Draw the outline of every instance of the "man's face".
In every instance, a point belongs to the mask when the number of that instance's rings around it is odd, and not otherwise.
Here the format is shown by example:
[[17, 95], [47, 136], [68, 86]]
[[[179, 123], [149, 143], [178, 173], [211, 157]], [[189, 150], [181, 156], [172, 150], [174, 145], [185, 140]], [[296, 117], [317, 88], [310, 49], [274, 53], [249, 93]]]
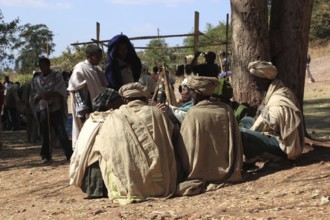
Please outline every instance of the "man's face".
[[44, 62], [40, 62], [39, 65], [40, 71], [45, 74], [46, 72], [47, 74], [50, 70], [50, 65], [48, 63]]
[[191, 93], [191, 98], [193, 105], [196, 105], [197, 103], [197, 93], [193, 91]]
[[94, 55], [87, 55], [87, 58], [90, 63], [95, 66], [95, 65], [99, 65], [100, 61], [101, 63], [102, 57], [102, 52], [99, 53]]
[[184, 102], [190, 101], [191, 97], [191, 93], [188, 87], [186, 86], [182, 86], [181, 96], [181, 100]]
[[118, 55], [120, 59], [125, 60], [126, 60], [128, 52], [127, 44], [123, 42], [122, 42], [118, 44], [117, 49]]

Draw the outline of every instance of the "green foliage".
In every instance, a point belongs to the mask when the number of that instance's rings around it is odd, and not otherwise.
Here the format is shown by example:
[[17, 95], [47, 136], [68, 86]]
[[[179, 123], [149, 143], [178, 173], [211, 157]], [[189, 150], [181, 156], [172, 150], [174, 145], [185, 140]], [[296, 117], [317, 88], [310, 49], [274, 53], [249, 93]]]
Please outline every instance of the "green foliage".
[[[199, 47], [200, 45], [202, 51], [206, 52], [211, 50], [212, 51], [226, 50], [225, 49], [225, 45], [213, 46], [209, 46], [205, 47], [203, 46], [209, 45], [220, 42], [224, 42], [226, 39], [226, 24], [222, 22], [218, 22], [220, 23], [216, 26], [211, 25], [213, 24], [207, 23], [206, 25], [206, 29], [204, 32], [205, 35], [200, 35], [199, 40]], [[192, 36], [184, 39], [184, 45], [187, 46], [193, 46], [194, 44], [194, 37]], [[189, 54], [193, 54], [193, 49], [188, 49], [184, 52], [188, 55]], [[228, 31], [228, 38], [231, 39], [231, 27], [229, 24]]]
[[17, 36], [16, 35], [19, 30], [20, 32], [19, 20], [18, 18], [12, 21], [7, 23], [4, 21], [4, 17], [1, 11], [0, 9], [0, 61], [3, 66], [10, 64], [6, 62], [11, 62], [14, 60], [14, 56], [12, 52], [11, 48], [16, 40], [17, 40]]
[[330, 38], [330, 6], [329, 1], [321, 0], [314, 0], [313, 7], [311, 22], [310, 32], [310, 36], [311, 40], [329, 40]]
[[147, 49], [146, 49], [142, 57], [142, 60], [148, 64], [148, 66], [155, 66], [165, 64], [169, 65], [174, 63], [176, 58], [175, 54], [173, 49], [159, 49], [159, 47], [167, 47], [168, 45], [165, 41], [164, 39], [157, 39], [153, 40], [150, 40], [149, 44], [147, 46], [151, 48]]
[[25, 24], [23, 30], [19, 36], [19, 40], [14, 44], [14, 49], [18, 49], [20, 53], [16, 60], [15, 65], [17, 72], [22, 73], [30, 73], [35, 69], [38, 58], [42, 55], [48, 56], [52, 51], [53, 53], [55, 45], [53, 42], [53, 33], [48, 28], [45, 24], [36, 24], [38, 25]]
[[11, 80], [11, 81], [15, 82], [19, 82], [21, 86], [26, 83], [32, 80], [33, 76], [33, 74], [14, 74], [10, 76]]
[[68, 47], [67, 46], [66, 51], [62, 52], [62, 55], [58, 57], [51, 60], [52, 69], [62, 71], [68, 71], [68, 72], [72, 71], [74, 66], [78, 63], [86, 59], [85, 52], [85, 47], [87, 46], [74, 46], [72, 47]]
[[27, 82], [31, 81], [33, 77], [33, 75], [31, 74], [19, 74], [12, 72], [14, 71], [8, 70], [6, 71], [4, 71], [1, 75], [0, 80], [2, 81], [4, 80], [4, 76], [9, 76], [10, 81], [15, 82], [19, 82], [21, 86]]

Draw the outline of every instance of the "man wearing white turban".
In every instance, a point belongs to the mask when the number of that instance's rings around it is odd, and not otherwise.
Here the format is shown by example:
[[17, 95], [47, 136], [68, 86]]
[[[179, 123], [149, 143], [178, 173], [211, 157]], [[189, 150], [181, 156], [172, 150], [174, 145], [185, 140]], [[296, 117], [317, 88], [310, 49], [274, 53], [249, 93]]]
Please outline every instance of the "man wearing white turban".
[[177, 171], [174, 150], [172, 142], [172, 137], [174, 130], [174, 126], [159, 108], [147, 105], [148, 95], [147, 88], [139, 83], [130, 83], [123, 86], [119, 89], [119, 93], [127, 104], [123, 105], [118, 109], [111, 111], [104, 122], [97, 136], [90, 156], [98, 158], [104, 182], [107, 189], [109, 198], [123, 204], [129, 203], [135, 201], [142, 201], [151, 197], [168, 197], [175, 192], [176, 186]]
[[266, 94], [258, 110], [260, 113], [253, 124], [251, 128], [241, 128], [241, 131], [245, 161], [248, 164], [254, 164], [257, 160], [278, 162], [286, 159], [295, 160], [302, 152], [304, 141], [303, 119], [297, 99], [291, 90], [284, 85], [282, 81], [276, 79], [277, 71], [276, 67], [269, 62], [257, 61], [249, 64], [248, 66], [250, 73], [258, 77], [264, 78], [272, 80], [269, 86]]
[[181, 195], [193, 195], [198, 194], [206, 190], [216, 189], [226, 183], [238, 182], [242, 179], [241, 175], [242, 159], [243, 159], [240, 132], [232, 109], [226, 104], [219, 101], [211, 101], [210, 97], [213, 93], [214, 89], [220, 84], [216, 77], [210, 77], [196, 76], [192, 75], [188, 79], [187, 85], [192, 92], [192, 97], [194, 105], [189, 110], [181, 125], [180, 134], [177, 147], [178, 159], [181, 163], [182, 169], [180, 173], [180, 177], [182, 182], [178, 185], [176, 194]]

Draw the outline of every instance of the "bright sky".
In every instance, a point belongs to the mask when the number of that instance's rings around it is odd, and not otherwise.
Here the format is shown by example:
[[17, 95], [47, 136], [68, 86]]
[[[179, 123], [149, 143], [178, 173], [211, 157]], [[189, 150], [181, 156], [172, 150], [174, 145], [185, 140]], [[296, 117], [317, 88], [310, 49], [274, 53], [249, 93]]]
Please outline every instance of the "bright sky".
[[[200, 19], [199, 24], [200, 31], [205, 31], [206, 24], [209, 23], [215, 26], [220, 22], [226, 22], [226, 13], [230, 13], [230, 0], [0, 0], [0, 8], [4, 16], [5, 21], [8, 22], [18, 17], [22, 24], [29, 23], [33, 25], [38, 24], [46, 24], [54, 35], [55, 51], [50, 57], [59, 56], [72, 43], [90, 41], [91, 38], [96, 38], [96, 22], [100, 22], [100, 40], [106, 40], [110, 39], [115, 35], [122, 33], [130, 37], [157, 35], [157, 29], [159, 28], [159, 35], [186, 34], [194, 30], [194, 12], [198, 10]], [[166, 38], [165, 40], [169, 46], [183, 45], [183, 38]], [[133, 42], [135, 46], [145, 46], [149, 41], [138, 40]]]

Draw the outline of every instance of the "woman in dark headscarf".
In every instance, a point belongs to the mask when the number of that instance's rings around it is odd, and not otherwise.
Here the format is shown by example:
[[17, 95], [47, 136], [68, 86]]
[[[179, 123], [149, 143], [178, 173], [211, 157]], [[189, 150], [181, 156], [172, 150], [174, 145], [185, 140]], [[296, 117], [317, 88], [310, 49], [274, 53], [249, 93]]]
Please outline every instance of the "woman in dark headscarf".
[[135, 51], [133, 46], [127, 36], [122, 34], [114, 36], [109, 42], [108, 45], [108, 64], [105, 71], [105, 74], [109, 84], [109, 87], [115, 89], [117, 92], [121, 86], [128, 83], [137, 82], [140, 77], [142, 65], [140, 60]]

